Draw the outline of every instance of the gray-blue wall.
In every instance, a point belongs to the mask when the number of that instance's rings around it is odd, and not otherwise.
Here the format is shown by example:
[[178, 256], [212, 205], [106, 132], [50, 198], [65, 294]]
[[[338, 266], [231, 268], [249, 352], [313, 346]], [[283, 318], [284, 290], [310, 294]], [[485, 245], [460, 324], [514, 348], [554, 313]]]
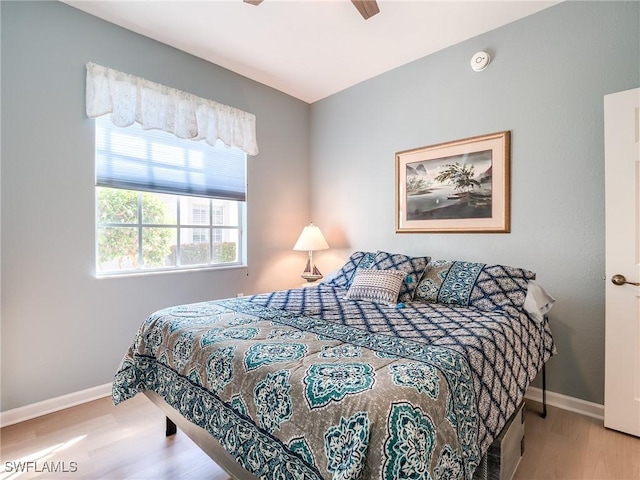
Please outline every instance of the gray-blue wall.
[[[2, 411], [109, 383], [137, 328], [148, 314], [162, 307], [300, 285], [299, 273], [307, 257], [291, 250], [302, 227], [309, 222], [308, 195], [309, 105], [296, 99], [177, 50], [98, 19], [59, 2], [2, 2], [1, 7], [2, 166], [1, 176], [2, 264]], [[94, 122], [85, 115], [85, 65], [89, 60], [251, 112], [256, 114], [260, 155], [248, 158], [248, 246], [249, 268], [100, 279], [94, 277]]]
[[[467, 260], [521, 266], [537, 272], [539, 281], [558, 299], [550, 315], [559, 353], [548, 365], [549, 390], [601, 404], [604, 396], [604, 229], [603, 95], [640, 86], [640, 2], [572, 2], [558, 5], [376, 77], [311, 105], [311, 167], [313, 216], [329, 234], [328, 243], [345, 248], [342, 257], [335, 251], [321, 259], [329, 269], [350, 251], [383, 249], [411, 254], [427, 254], [435, 258]], [[511, 170], [511, 234], [395, 234], [395, 152], [504, 130], [512, 131]], [[470, 69], [471, 56], [480, 49], [490, 52], [493, 61], [486, 70], [477, 74]]]
[[[340, 264], [353, 249], [382, 249], [447, 258], [511, 264], [536, 270], [539, 280], [559, 299], [551, 315], [560, 354], [549, 363], [550, 390], [598, 403], [603, 402], [604, 268], [604, 191], [602, 98], [605, 94], [640, 86], [640, 4], [636, 2], [567, 2], [369, 80], [311, 106], [228, 71], [55, 2], [1, 2], [2, 169], [1, 174], [2, 268], [2, 411], [107, 383], [139, 324], [152, 311], [169, 305], [296, 286], [304, 258], [290, 250], [302, 226], [312, 219], [321, 226], [333, 248], [316, 256], [323, 273]], [[249, 160], [249, 268], [216, 272], [178, 273], [116, 279], [94, 279], [93, 123], [84, 113], [84, 66], [90, 60], [256, 113], [261, 154]], [[394, 234], [394, 152], [501, 130], [512, 130], [512, 234]], [[494, 59], [486, 71], [474, 74], [469, 67], [470, 55], [484, 48]]]

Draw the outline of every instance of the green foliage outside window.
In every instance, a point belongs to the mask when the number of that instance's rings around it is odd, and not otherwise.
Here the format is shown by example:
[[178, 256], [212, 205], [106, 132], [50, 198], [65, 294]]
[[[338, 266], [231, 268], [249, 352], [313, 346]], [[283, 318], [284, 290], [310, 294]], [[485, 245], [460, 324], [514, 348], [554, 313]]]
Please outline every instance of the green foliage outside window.
[[[132, 227], [102, 227], [98, 229], [98, 260], [101, 264], [117, 260], [120, 269], [126, 261], [134, 268], [138, 267], [139, 249], [137, 228], [132, 228], [138, 224], [138, 192], [129, 190], [109, 188], [99, 188], [98, 193], [98, 224], [112, 223], [125, 224], [132, 224]], [[172, 230], [167, 228], [145, 228], [143, 234], [143, 261], [145, 267], [155, 267], [164, 266], [165, 259], [171, 252], [171, 246], [173, 234]], [[144, 209], [145, 223], [156, 224], [162, 224], [167, 222], [165, 205], [162, 200], [150, 193], [142, 192], [142, 198]]]
[[215, 263], [231, 263], [237, 261], [237, 244], [234, 242], [223, 242], [214, 244], [213, 249], [214, 247], [213, 258]]
[[[193, 243], [180, 245], [181, 259], [181, 265], [191, 265], [209, 263], [209, 243]], [[223, 242], [213, 244], [213, 263], [233, 263], [237, 261], [237, 244], [234, 242]], [[171, 246], [170, 262], [176, 264], [176, 246]]]

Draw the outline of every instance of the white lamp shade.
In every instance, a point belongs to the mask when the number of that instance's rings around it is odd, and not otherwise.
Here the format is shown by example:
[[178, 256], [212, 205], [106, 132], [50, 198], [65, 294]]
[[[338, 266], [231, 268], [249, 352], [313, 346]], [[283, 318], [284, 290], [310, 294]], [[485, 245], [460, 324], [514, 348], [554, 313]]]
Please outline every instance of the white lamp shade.
[[300, 251], [312, 251], [325, 250], [329, 248], [329, 246], [319, 228], [312, 223], [308, 224], [310, 225], [305, 226], [293, 248], [293, 250]]

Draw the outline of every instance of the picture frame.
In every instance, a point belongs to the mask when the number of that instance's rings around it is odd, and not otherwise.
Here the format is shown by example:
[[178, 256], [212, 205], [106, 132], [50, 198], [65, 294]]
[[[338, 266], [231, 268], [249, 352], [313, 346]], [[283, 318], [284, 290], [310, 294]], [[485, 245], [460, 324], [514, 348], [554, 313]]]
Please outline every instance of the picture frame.
[[510, 130], [493, 133], [404, 151], [396, 153], [396, 233], [510, 233]]

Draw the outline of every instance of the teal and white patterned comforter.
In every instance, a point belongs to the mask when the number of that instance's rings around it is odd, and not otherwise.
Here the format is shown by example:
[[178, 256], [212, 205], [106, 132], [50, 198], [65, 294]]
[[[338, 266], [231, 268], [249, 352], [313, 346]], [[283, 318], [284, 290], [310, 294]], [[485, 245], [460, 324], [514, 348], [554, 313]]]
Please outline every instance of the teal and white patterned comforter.
[[246, 470], [263, 479], [470, 479], [483, 454], [521, 400], [528, 385], [555, 349], [547, 327], [500, 312], [484, 312], [471, 308], [416, 303], [400, 309], [367, 302], [344, 300], [345, 291], [325, 285], [256, 296], [173, 307], [154, 313], [143, 323], [114, 378], [113, 397], [115, 405], [146, 389], [157, 393], [191, 422], [206, 429]]

